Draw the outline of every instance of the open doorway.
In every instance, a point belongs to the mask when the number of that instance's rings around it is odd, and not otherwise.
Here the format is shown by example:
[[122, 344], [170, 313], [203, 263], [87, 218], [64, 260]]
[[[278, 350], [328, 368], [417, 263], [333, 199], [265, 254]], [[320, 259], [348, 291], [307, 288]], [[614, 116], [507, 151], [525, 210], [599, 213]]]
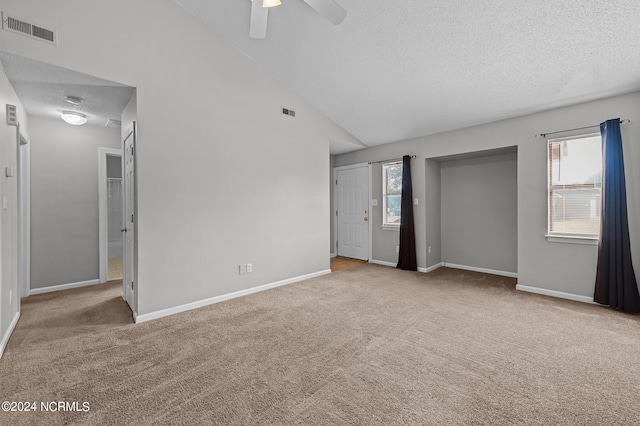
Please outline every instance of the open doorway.
[[123, 192], [122, 169], [122, 153], [121, 149], [99, 148], [98, 156], [99, 160], [99, 223], [100, 235], [99, 239], [100, 249], [100, 283], [109, 281], [122, 280], [124, 276], [123, 257]]
[[[30, 194], [20, 199], [18, 228], [30, 231], [31, 235], [23, 239], [31, 245], [21, 244], [15, 265], [20, 271], [20, 297], [92, 285], [123, 278], [126, 274], [122, 233], [125, 190], [122, 180], [122, 128], [132, 126], [136, 116], [135, 88], [4, 52], [0, 52], [0, 61], [6, 76], [27, 113], [22, 147], [18, 149], [19, 174], [28, 173], [27, 179], [20, 175], [20, 182], [30, 183]], [[20, 231], [21, 240], [28, 234]], [[108, 263], [113, 264], [110, 277]]]

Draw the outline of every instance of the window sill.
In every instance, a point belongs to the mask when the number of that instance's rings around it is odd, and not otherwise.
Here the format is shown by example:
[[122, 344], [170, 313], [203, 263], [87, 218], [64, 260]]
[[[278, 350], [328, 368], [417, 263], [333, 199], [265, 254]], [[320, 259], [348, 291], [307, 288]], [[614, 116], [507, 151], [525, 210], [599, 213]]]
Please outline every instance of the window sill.
[[382, 225], [382, 229], [385, 230], [399, 231], [400, 230], [400, 226], [398, 225]]
[[566, 236], [560, 235], [546, 234], [545, 236], [549, 242], [554, 242], [574, 244], [591, 245], [598, 245], [599, 239], [598, 237], [574, 236]]

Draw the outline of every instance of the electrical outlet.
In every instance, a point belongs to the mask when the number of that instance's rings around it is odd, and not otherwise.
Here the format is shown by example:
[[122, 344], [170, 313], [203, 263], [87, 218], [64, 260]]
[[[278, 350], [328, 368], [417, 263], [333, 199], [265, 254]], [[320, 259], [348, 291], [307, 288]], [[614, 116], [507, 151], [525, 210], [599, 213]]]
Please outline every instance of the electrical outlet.
[[399, 253], [399, 246], [396, 246], [396, 253]]
[[378, 199], [372, 199], [371, 204], [373, 206], [378, 206]]
[[414, 205], [417, 206], [419, 205], [419, 198], [415, 197], [417, 198], [414, 198]]
[[243, 264], [239, 265], [239, 274], [242, 275], [243, 275], [247, 273], [247, 266], [246, 264]]
[[252, 264], [250, 263], [249, 262], [246, 266], [246, 272], [248, 273], [252, 273], [253, 267], [252, 269]]
[[431, 253], [432, 249], [431, 250], [431, 246], [428, 246], [428, 253]]

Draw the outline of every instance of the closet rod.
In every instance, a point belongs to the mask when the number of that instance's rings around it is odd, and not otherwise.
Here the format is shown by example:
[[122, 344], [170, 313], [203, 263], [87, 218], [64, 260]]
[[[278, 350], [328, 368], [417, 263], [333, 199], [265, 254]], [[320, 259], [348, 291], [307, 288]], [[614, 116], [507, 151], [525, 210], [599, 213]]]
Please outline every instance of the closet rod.
[[[375, 161], [368, 162], [368, 164], [373, 164], [377, 163], [390, 162], [401, 161], [404, 159], [402, 158], [394, 158], [396, 159], [391, 159]], [[413, 158], [416, 158], [416, 155], [412, 155], [409, 157]]]
[[[545, 138], [546, 136], [561, 133], [573, 131], [589, 129], [593, 128], [597, 128], [600, 126], [598, 125], [591, 125], [593, 126], [588, 126], [577, 128], [570, 129], [544, 133], [536, 134], [535, 137], [538, 138]], [[631, 122], [631, 120], [627, 119], [620, 119], [620, 124], [626, 124]]]

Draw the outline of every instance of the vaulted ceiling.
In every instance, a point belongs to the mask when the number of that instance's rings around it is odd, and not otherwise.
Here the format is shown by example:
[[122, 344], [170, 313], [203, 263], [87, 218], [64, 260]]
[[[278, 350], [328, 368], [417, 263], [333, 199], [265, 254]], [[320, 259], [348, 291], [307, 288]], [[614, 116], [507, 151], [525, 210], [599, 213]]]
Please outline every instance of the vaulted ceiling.
[[[372, 146], [497, 120], [614, 95], [640, 90], [640, 3], [636, 0], [401, 0], [336, 0], [347, 12], [346, 19], [338, 27], [332, 24], [301, 0], [282, 0], [282, 5], [270, 9], [266, 39], [249, 38], [250, 0], [175, 0], [184, 8], [261, 66], [267, 72], [297, 93], [368, 146]], [[362, 147], [332, 145], [332, 154]]]

